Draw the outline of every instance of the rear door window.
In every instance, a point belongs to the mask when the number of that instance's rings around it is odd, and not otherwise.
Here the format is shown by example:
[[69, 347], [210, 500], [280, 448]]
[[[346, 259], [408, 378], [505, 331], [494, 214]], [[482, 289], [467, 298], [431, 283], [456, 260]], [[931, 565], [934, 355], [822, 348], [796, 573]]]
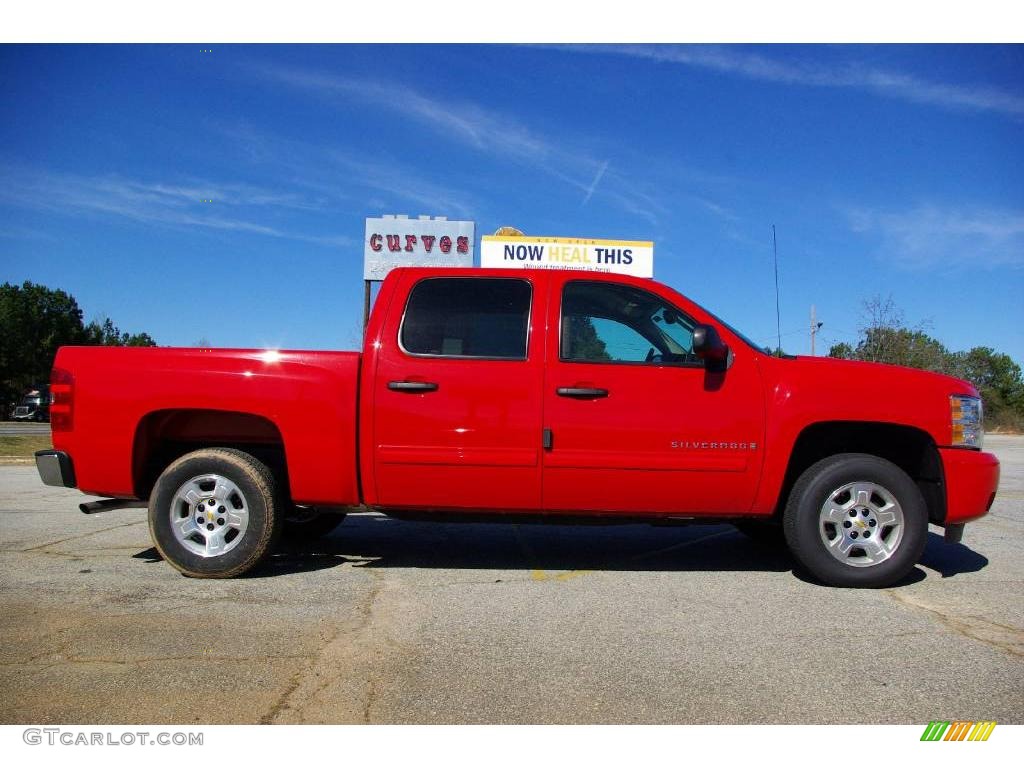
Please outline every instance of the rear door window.
[[521, 360], [526, 360], [532, 286], [528, 281], [512, 278], [427, 278], [416, 284], [410, 293], [399, 333], [400, 348], [408, 354], [419, 356]]

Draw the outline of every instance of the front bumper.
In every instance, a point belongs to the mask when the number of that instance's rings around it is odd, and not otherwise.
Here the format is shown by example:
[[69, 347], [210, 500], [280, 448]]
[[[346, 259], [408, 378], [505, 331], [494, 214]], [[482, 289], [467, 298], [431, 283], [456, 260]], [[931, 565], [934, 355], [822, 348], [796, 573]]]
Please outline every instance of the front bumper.
[[37, 470], [43, 483], [51, 486], [76, 488], [74, 469], [70, 456], [63, 452], [50, 449], [37, 451], [35, 455]]
[[946, 525], [960, 524], [982, 516], [988, 512], [992, 505], [998, 486], [1000, 469], [998, 460], [993, 454], [966, 449], [940, 448], [939, 451], [943, 465], [946, 490]]

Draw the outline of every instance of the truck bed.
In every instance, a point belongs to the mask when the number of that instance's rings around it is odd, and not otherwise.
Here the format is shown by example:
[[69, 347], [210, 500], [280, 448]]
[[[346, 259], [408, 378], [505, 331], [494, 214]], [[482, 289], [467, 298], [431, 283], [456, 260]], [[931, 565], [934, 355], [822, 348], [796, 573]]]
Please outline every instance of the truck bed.
[[68, 375], [69, 404], [55, 404], [54, 447], [71, 455], [77, 487], [88, 493], [119, 498], [145, 498], [155, 478], [149, 470], [174, 453], [180, 454], [216, 434], [218, 444], [234, 444], [286, 462], [291, 496], [296, 503], [330, 505], [356, 504], [359, 500], [356, 451], [356, 421], [360, 354], [355, 352], [287, 351], [242, 349], [83, 347], [63, 347], [55, 362], [55, 380]]

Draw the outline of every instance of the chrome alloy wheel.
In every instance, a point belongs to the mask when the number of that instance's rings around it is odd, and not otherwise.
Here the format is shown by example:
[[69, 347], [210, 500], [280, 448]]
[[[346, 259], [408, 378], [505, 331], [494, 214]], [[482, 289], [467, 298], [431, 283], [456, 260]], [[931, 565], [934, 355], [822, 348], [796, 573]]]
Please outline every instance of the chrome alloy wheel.
[[904, 517], [902, 508], [891, 492], [881, 485], [871, 482], [856, 482], [843, 485], [831, 493], [821, 507], [819, 517], [819, 532], [828, 552], [843, 564], [858, 567], [872, 566], [887, 560], [898, 549], [904, 533]]
[[170, 522], [175, 539], [189, 551], [201, 557], [216, 557], [231, 551], [243, 538], [248, 526], [249, 514], [247, 501], [238, 486], [226, 477], [215, 474], [205, 474], [191, 478], [178, 488], [170, 506]]

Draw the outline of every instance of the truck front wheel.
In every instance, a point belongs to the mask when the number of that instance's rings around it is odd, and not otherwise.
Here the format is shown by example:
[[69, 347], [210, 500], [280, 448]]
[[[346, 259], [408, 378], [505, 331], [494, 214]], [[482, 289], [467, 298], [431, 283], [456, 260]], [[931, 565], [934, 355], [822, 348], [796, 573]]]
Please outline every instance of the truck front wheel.
[[228, 448], [215, 448], [196, 451], [181, 457], [166, 468], [155, 484], [149, 503], [149, 527], [156, 547], [165, 560], [186, 576], [205, 578], [227, 578], [241, 575], [254, 567], [269, 554], [279, 535], [282, 522], [273, 475], [266, 466], [247, 453]]
[[926, 542], [928, 519], [926, 504], [914, 481], [900, 467], [873, 455], [852, 453], [832, 456], [814, 464], [800, 476], [789, 497], [783, 520], [786, 541], [795, 558], [813, 574], [827, 584], [842, 587], [890, 587], [909, 573], [921, 555]]

